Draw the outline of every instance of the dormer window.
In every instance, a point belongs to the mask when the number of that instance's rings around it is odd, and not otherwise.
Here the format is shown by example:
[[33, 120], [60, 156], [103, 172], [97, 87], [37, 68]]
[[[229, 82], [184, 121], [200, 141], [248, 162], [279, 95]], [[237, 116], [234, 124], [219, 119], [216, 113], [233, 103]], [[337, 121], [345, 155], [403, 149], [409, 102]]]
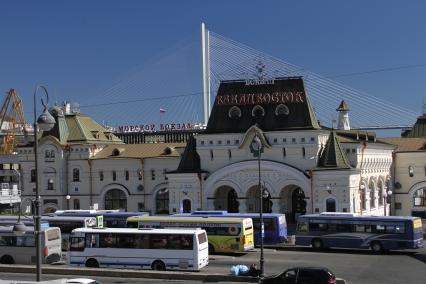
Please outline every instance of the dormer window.
[[99, 131], [91, 131], [92, 135], [95, 139], [99, 139]]
[[115, 150], [114, 148], [111, 155], [114, 156], [119, 156], [121, 152], [119, 149], [115, 148]]
[[263, 107], [259, 105], [257, 105], [253, 107], [252, 112], [252, 116], [255, 117], [261, 117], [265, 116], [265, 111]]
[[233, 119], [237, 119], [241, 117], [242, 116], [240, 107], [234, 106], [229, 109], [228, 114], [229, 118]]
[[287, 106], [283, 104], [279, 104], [275, 109], [275, 115], [278, 116], [285, 116], [289, 114], [289, 110]]

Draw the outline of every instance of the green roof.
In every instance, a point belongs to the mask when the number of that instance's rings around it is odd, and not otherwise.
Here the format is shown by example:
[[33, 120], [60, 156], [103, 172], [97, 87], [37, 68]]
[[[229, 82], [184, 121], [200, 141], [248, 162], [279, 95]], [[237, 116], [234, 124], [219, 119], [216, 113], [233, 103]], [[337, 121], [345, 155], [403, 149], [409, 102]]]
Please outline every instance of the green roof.
[[331, 131], [330, 135], [324, 149], [321, 154], [316, 170], [333, 169], [349, 169], [351, 168], [348, 161], [346, 156], [342, 149], [335, 131]]

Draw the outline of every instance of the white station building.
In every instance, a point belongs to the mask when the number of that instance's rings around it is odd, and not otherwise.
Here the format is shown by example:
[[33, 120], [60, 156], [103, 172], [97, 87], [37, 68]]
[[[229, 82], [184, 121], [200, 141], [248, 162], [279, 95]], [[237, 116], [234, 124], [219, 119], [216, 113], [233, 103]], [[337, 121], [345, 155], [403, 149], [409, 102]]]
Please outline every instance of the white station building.
[[[194, 136], [186, 143], [163, 143], [125, 144], [112, 133], [95, 122], [85, 115], [71, 111], [69, 106], [52, 108], [51, 112], [57, 123], [54, 129], [43, 134], [39, 143], [39, 180], [43, 211], [97, 207], [101, 209], [123, 209], [129, 211], [148, 211], [152, 214], [169, 214], [199, 210], [227, 210], [231, 212], [259, 212], [260, 202], [260, 183], [262, 190], [264, 212], [285, 212], [289, 221], [301, 214], [329, 211], [354, 212], [365, 214], [388, 215], [390, 210], [387, 195], [393, 184], [390, 177], [394, 146], [377, 140], [374, 133], [350, 130], [348, 105], [343, 101], [337, 108], [339, 118], [336, 129], [323, 128], [318, 122], [302, 79], [298, 77], [255, 82], [242, 80], [221, 82], [206, 129]], [[34, 198], [35, 172], [33, 145], [29, 144], [19, 148], [22, 184], [22, 199], [25, 207]]]

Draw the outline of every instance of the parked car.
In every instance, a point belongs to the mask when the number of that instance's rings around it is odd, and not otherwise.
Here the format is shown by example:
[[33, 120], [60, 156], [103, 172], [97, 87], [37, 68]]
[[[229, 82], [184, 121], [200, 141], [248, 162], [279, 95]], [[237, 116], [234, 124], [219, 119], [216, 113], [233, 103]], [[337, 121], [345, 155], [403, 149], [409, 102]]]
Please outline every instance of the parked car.
[[101, 284], [101, 282], [92, 279], [84, 278], [75, 278], [73, 279], [67, 279], [66, 284]]
[[336, 279], [335, 274], [326, 268], [320, 267], [296, 267], [285, 270], [283, 273], [273, 276], [265, 277], [259, 281], [263, 284], [273, 284], [277, 283], [282, 284], [329, 284], [336, 283]]

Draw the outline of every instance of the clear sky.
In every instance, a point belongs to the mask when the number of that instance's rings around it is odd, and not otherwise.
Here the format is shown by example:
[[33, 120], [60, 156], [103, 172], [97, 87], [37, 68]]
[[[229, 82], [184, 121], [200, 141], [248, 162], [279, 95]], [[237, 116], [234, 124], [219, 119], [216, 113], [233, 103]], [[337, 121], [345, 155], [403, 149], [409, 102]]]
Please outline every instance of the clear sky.
[[[83, 105], [90, 98], [114, 86], [114, 82], [128, 78], [133, 71], [173, 54], [173, 47], [194, 41], [199, 42], [200, 23], [204, 21], [210, 30], [264, 52], [322, 75], [329, 76], [411, 65], [421, 66], [390, 71], [340, 77], [334, 79], [351, 87], [421, 113], [422, 100], [426, 95], [426, 1], [357, 0], [351, 1], [283, 1], [233, 1], [229, 0], [193, 1], [108, 1], [104, 0], [86, 1], [39, 1], [1, 0], [0, 8], [0, 90], [5, 91], [12, 87], [17, 89], [24, 101], [26, 115], [31, 114], [32, 106], [32, 94], [36, 83], [47, 84], [51, 94], [60, 101], [65, 100], [78, 101]], [[185, 82], [185, 87], [176, 87], [181, 92], [201, 92], [200, 53], [194, 52], [184, 57], [191, 62], [185, 71], [192, 78]], [[173, 93], [156, 93], [154, 87], [148, 97], [173, 95]], [[166, 67], [173, 71], [174, 67], [171, 59]], [[96, 96], [97, 102], [101, 102], [103, 96]], [[175, 73], [183, 72], [176, 68]]]

